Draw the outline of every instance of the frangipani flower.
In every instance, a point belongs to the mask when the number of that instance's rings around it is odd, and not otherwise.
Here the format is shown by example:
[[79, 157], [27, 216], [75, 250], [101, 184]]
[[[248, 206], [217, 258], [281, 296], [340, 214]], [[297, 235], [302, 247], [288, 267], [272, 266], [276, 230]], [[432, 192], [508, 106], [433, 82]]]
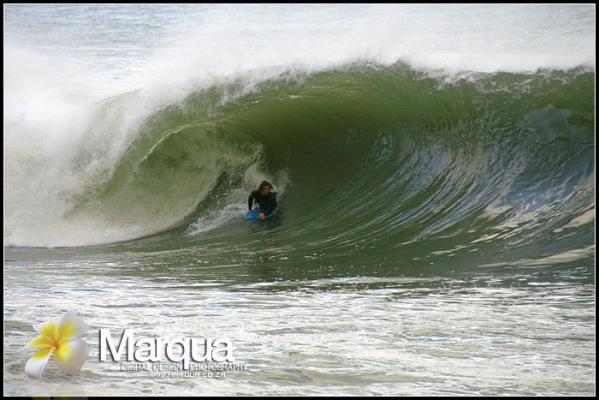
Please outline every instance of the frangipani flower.
[[56, 362], [62, 371], [68, 374], [77, 374], [81, 369], [86, 360], [88, 353], [88, 346], [80, 337], [86, 333], [88, 329], [88, 325], [73, 312], [69, 311], [59, 321], [46, 323], [39, 326], [33, 326], [40, 335], [29, 343], [28, 347], [38, 350], [27, 362], [25, 368], [25, 372], [32, 377], [39, 378], [43, 372], [52, 353]]

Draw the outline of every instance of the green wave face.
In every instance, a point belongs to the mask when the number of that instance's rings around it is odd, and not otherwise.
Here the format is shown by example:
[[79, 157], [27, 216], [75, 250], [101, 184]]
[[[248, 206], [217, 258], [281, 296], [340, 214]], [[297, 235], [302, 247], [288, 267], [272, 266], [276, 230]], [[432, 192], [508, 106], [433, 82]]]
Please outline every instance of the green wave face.
[[[123, 229], [135, 225], [143, 235], [166, 232], [142, 242], [161, 240], [184, 247], [217, 240], [236, 248], [256, 234], [239, 218], [249, 191], [263, 178], [271, 179], [280, 192], [281, 213], [265, 235], [298, 256], [324, 251], [342, 257], [372, 257], [382, 261], [409, 256], [415, 262], [436, 256], [451, 259], [486, 261], [490, 264], [555, 255], [568, 258], [573, 250], [584, 258], [592, 255], [594, 208], [594, 126], [593, 103], [594, 71], [539, 71], [533, 74], [502, 73], [469, 75], [449, 83], [399, 64], [388, 67], [361, 65], [299, 77], [284, 76], [261, 84], [245, 94], [242, 80], [197, 91], [178, 104], [167, 107], [149, 117], [119, 163], [110, 180], [81, 198], [73, 216], [96, 215]], [[202, 225], [220, 212], [236, 215], [208, 228]]]

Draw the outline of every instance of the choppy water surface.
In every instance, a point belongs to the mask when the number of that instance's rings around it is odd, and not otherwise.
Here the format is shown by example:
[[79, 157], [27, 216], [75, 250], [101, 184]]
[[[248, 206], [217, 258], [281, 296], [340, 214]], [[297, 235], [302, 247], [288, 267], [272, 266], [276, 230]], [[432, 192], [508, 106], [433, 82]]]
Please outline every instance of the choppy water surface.
[[[188, 5], [68, 6], [5, 6], [5, 230], [4, 295], [5, 393], [14, 395], [175, 394], [234, 394], [591, 395], [595, 393], [595, 277], [594, 6], [296, 6]], [[79, 376], [67, 377], [51, 362], [41, 380], [33, 380], [22, 372], [29, 354], [16, 351], [36, 335], [31, 325], [58, 318], [67, 310], [76, 311], [94, 330], [134, 328], [140, 336], [229, 337], [247, 370], [228, 373], [226, 378], [154, 378], [98, 361], [98, 336], [93, 332], [86, 336], [91, 355]], [[249, 191], [265, 178], [273, 182], [282, 211], [271, 221], [252, 222], [241, 219]]]

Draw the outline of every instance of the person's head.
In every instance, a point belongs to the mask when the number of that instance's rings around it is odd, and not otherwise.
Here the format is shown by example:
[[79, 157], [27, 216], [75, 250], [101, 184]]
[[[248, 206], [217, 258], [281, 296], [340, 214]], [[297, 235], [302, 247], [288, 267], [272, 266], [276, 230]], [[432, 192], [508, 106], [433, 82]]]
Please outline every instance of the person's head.
[[271, 184], [267, 181], [262, 181], [258, 188], [259, 192], [263, 195], [267, 195], [273, 188]]

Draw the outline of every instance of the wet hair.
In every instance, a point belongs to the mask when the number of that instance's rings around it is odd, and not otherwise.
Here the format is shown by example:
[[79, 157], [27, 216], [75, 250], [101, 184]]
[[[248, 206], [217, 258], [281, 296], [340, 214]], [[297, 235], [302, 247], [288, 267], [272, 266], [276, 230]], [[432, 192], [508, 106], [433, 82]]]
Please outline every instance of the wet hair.
[[272, 191], [273, 187], [272, 184], [267, 181], [262, 181], [259, 186], [258, 189], [261, 193], [264, 187], [265, 186], [269, 186], [269, 187]]

